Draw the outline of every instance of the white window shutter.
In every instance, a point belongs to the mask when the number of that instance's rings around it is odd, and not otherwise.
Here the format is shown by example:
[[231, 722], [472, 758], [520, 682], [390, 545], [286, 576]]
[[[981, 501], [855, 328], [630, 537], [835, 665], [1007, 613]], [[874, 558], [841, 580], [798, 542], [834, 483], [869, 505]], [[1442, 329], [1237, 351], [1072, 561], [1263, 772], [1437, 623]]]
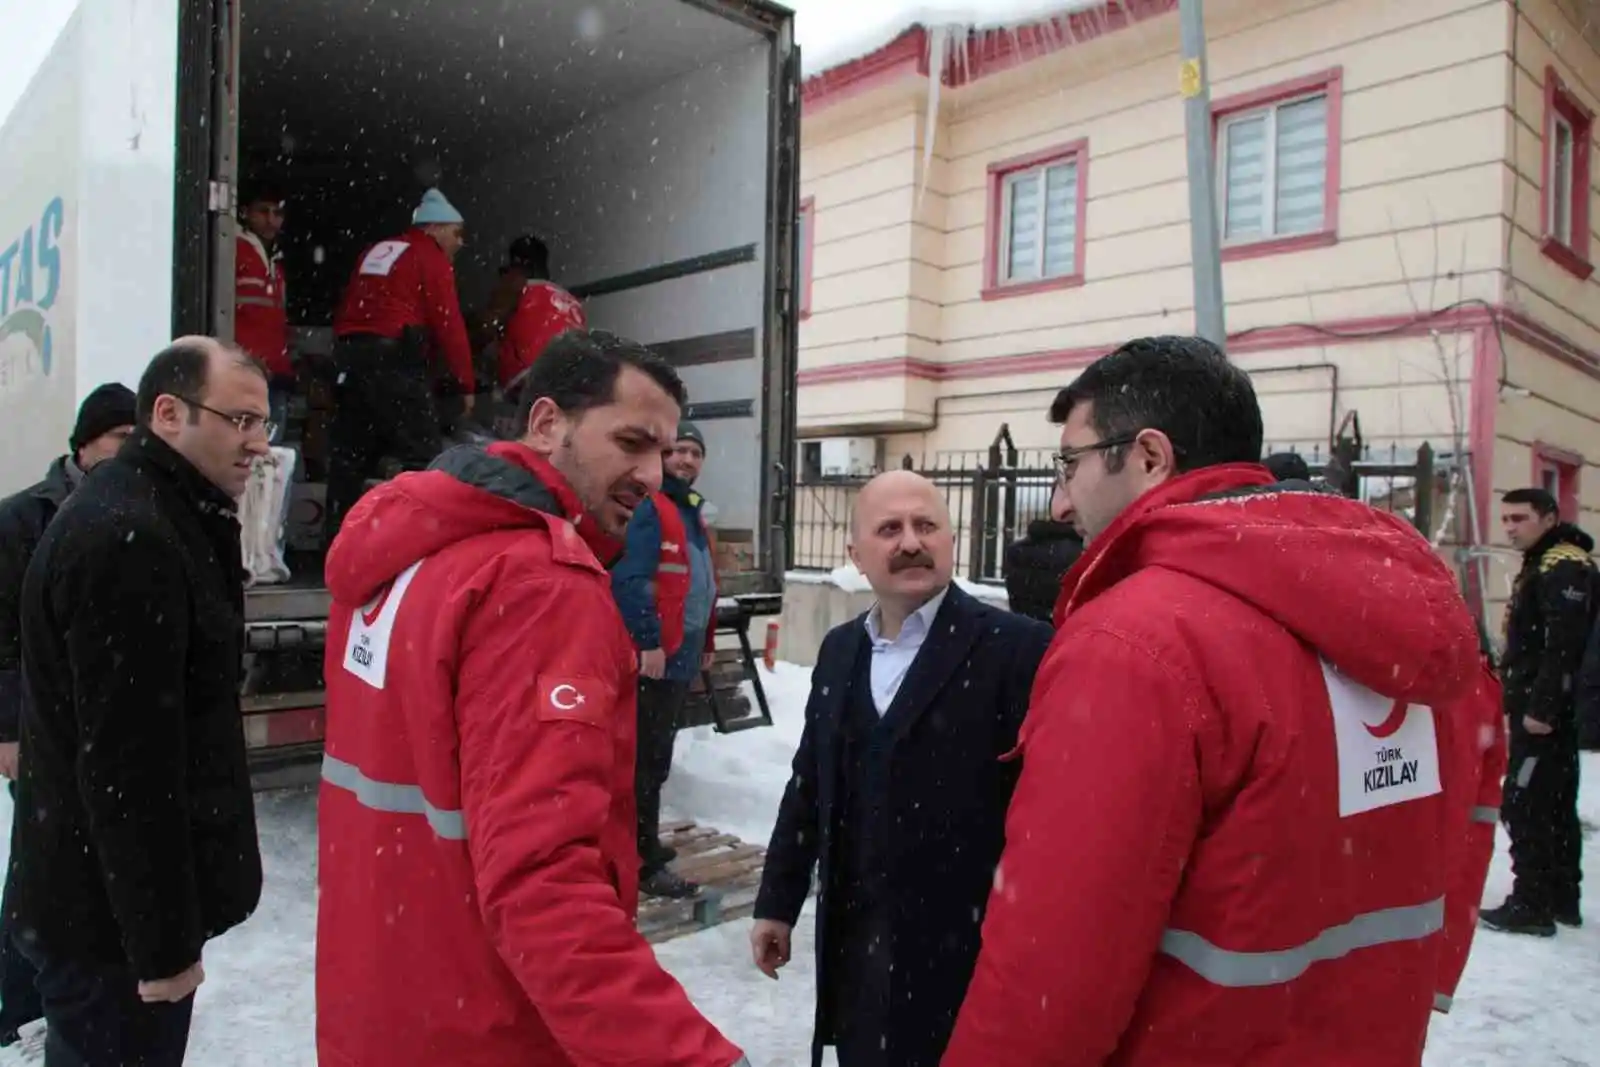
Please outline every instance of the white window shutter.
[[1268, 160], [1267, 149], [1269, 114], [1263, 113], [1251, 117], [1232, 120], [1224, 127], [1224, 240], [1265, 236], [1269, 222], [1266, 217], [1267, 166]]
[[1010, 209], [1006, 274], [1007, 281], [1024, 281], [1037, 280], [1039, 276], [1040, 208], [1040, 172], [1033, 171], [1009, 179]]
[[1325, 228], [1325, 205], [1328, 137], [1326, 96], [1319, 96], [1280, 106], [1276, 114], [1274, 234], [1293, 235], [1318, 232]]
[[1076, 244], [1078, 184], [1078, 167], [1076, 159], [1068, 162], [1050, 166], [1046, 171], [1046, 201], [1043, 275], [1048, 278], [1065, 277], [1076, 272]]

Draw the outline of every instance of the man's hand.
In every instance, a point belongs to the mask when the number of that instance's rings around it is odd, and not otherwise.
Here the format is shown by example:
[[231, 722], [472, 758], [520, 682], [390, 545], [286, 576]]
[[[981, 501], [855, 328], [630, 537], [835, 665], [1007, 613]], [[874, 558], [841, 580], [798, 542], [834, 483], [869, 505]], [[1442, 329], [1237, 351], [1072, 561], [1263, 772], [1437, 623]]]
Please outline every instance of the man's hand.
[[753, 961], [760, 971], [775, 981], [778, 977], [778, 970], [790, 961], [792, 926], [775, 920], [756, 920], [752, 926], [750, 934]]
[[1523, 715], [1523, 726], [1529, 734], [1537, 736], [1545, 736], [1554, 732], [1555, 727], [1530, 716]]
[[714, 663], [715, 657], [715, 652], [706, 652], [701, 655], [700, 668], [702, 672], [710, 671]]
[[665, 673], [666, 657], [662, 649], [657, 648], [640, 652], [639, 672], [641, 676], [652, 679], [661, 679]]
[[138, 983], [138, 992], [142, 1000], [147, 1003], [177, 1003], [193, 995], [205, 977], [201, 962], [197, 962], [177, 975], [166, 979], [154, 981], [142, 981]]
[[19, 742], [14, 742], [0, 743], [0, 777], [15, 781], [18, 775], [19, 759]]

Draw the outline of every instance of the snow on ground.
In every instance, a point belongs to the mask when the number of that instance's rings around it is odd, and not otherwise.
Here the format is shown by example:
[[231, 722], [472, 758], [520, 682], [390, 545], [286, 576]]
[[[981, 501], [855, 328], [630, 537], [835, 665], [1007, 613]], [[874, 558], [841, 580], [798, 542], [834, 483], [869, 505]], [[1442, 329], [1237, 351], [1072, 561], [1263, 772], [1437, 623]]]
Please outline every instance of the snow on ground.
[[[261, 908], [247, 923], [207, 946], [207, 980], [200, 992], [189, 1061], [192, 1067], [314, 1067], [315, 797], [307, 790], [262, 796], [258, 808], [267, 882]], [[1513, 1067], [1593, 1064], [1593, 1035], [1600, 1032], [1600, 892], [1600, 834], [1590, 833], [1585, 859], [1590, 926], [1543, 941], [1479, 931], [1453, 1015], [1435, 1016], [1424, 1067]], [[810, 909], [796, 932], [793, 959], [778, 982], [769, 981], [750, 965], [746, 921], [737, 921], [657, 946], [658, 956], [711, 1019], [746, 1049], [756, 1067], [804, 1067], [808, 1064], [814, 981]], [[667, 795], [672, 811], [764, 844], [768, 838], [802, 726], [809, 670], [781, 663], [774, 672], [761, 671], [775, 726], [723, 737], [706, 728], [681, 734]], [[1584, 818], [1592, 829], [1600, 819], [1600, 756], [1585, 756]], [[1503, 834], [1484, 899], [1496, 905], [1510, 886]], [[0, 791], [0, 862], [12, 812]], [[26, 1062], [13, 1050], [0, 1051], [0, 1067]]]

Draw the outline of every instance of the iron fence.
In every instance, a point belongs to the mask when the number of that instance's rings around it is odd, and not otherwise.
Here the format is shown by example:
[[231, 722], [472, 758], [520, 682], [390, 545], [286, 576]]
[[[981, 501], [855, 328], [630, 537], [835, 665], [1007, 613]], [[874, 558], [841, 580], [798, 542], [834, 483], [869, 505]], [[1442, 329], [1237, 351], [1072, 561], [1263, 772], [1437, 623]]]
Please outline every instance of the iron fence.
[[[952, 517], [957, 575], [972, 581], [1000, 582], [1005, 547], [1024, 534], [1031, 521], [1048, 517], [1055, 480], [1053, 450], [1016, 448], [1004, 423], [988, 450], [940, 453], [919, 463], [908, 455], [898, 465], [927, 477], [943, 495]], [[1281, 442], [1267, 446], [1266, 453], [1295, 452], [1303, 457], [1313, 478], [1346, 495], [1407, 519], [1439, 545], [1466, 545], [1466, 507], [1454, 507], [1452, 492], [1465, 481], [1464, 462], [1449, 453], [1437, 454], [1427, 442], [1413, 450], [1398, 443], [1375, 447], [1362, 441], [1358, 416], [1348, 414], [1333, 442]], [[804, 478], [796, 488], [793, 565], [800, 570], [830, 570], [848, 563], [849, 526], [857, 495], [871, 475]]]
[[[1048, 517], [1055, 475], [1050, 449], [1020, 450], [1013, 443], [1007, 425], [1003, 425], [987, 451], [943, 452], [919, 463], [909, 455], [902, 458], [900, 468], [917, 472], [934, 484], [942, 494], [952, 517], [957, 574], [970, 581], [1001, 581], [1001, 560], [1005, 546], [1023, 534], [1030, 520]], [[797, 486], [793, 558], [796, 569], [830, 570], [848, 563], [849, 524], [857, 496], [870, 474], [805, 479]]]

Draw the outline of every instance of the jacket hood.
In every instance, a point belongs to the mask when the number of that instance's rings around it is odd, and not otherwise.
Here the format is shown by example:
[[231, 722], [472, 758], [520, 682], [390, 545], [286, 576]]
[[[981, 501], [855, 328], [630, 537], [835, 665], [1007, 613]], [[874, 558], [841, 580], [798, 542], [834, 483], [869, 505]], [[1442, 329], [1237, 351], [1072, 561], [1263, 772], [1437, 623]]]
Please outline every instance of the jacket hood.
[[365, 604], [408, 566], [460, 541], [496, 530], [547, 528], [554, 522], [569, 522], [602, 564], [609, 564], [619, 554], [621, 545], [601, 532], [563, 477], [546, 460], [518, 443], [497, 443], [485, 447], [462, 445], [443, 452], [426, 471], [405, 473], [372, 489], [350, 510], [327, 555], [326, 582], [334, 599], [351, 607]]
[[1260, 609], [1353, 680], [1389, 698], [1430, 705], [1457, 697], [1477, 681], [1479, 666], [1477, 630], [1454, 575], [1423, 536], [1403, 520], [1342, 496], [1288, 489], [1257, 464], [1210, 467], [1178, 477], [1143, 496], [1092, 542], [1066, 580], [1056, 610], [1056, 623], [1138, 570], [1160, 568], [1189, 575]]

